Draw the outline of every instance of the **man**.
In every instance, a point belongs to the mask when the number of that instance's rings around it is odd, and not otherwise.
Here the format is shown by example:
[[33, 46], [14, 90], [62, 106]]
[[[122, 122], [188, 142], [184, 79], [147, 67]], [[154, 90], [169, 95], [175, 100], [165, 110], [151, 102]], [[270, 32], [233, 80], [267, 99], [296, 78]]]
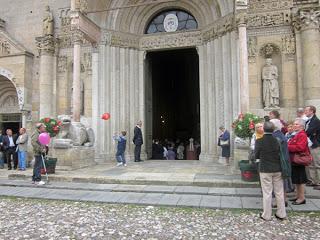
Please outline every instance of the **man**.
[[4, 167], [4, 157], [3, 148], [2, 143], [3, 145], [3, 138], [2, 131], [0, 128], [0, 169], [3, 169]]
[[306, 170], [307, 176], [310, 182], [307, 183], [307, 186], [316, 186], [315, 189], [320, 190], [319, 182], [320, 178], [319, 173], [320, 175], [320, 169], [316, 169], [320, 167], [320, 121], [315, 114], [316, 112], [316, 107], [311, 105], [309, 106], [305, 107], [305, 114], [308, 119], [306, 122], [306, 126], [305, 127], [308, 138], [311, 140], [312, 144], [310, 150], [313, 157], [313, 161], [310, 167], [307, 167]]
[[137, 123], [137, 124], [134, 129], [134, 133], [133, 142], [135, 146], [134, 154], [135, 156], [135, 162], [140, 162], [142, 161], [140, 157], [141, 151], [141, 147], [143, 143], [143, 138], [141, 129], [142, 125], [142, 121], [140, 119]]
[[6, 132], [6, 136], [3, 137], [3, 147], [4, 151], [8, 166], [8, 170], [12, 170], [11, 160], [13, 160], [14, 169], [17, 169], [18, 162], [16, 150], [16, 144], [15, 144], [17, 137], [15, 136], [13, 136], [12, 131], [11, 129], [7, 129]]
[[303, 108], [298, 108], [296, 112], [296, 114], [297, 118], [301, 118], [305, 121], [309, 120], [308, 119], [308, 118], [305, 114], [305, 109]]
[[46, 182], [41, 181], [41, 177], [42, 157], [42, 153], [43, 155], [46, 151], [46, 147], [40, 143], [38, 139], [40, 134], [46, 131], [45, 126], [45, 125], [41, 123], [37, 123], [36, 126], [36, 128], [34, 132], [31, 137], [31, 142], [33, 149], [35, 161], [34, 165], [33, 172], [32, 180], [34, 184], [39, 185], [44, 185], [45, 183]]

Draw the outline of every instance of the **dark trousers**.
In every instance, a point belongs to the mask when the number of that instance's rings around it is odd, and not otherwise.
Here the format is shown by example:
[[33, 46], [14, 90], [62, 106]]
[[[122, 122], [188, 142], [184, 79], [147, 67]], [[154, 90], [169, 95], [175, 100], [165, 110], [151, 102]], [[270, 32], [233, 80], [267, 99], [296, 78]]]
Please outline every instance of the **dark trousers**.
[[141, 145], [135, 145], [134, 156], [135, 154], [135, 161], [140, 161], [141, 159], [140, 160], [141, 149]]
[[41, 173], [42, 163], [42, 159], [41, 155], [36, 155], [38, 156], [33, 156], [35, 157], [35, 161], [33, 169], [33, 172], [32, 181], [37, 181], [35, 182], [41, 181]]
[[11, 169], [12, 168], [11, 161], [11, 155], [12, 157], [14, 167], [14, 169], [16, 169], [18, 164], [18, 160], [16, 151], [16, 147], [9, 147], [9, 148], [5, 150], [7, 151], [5, 153], [8, 166], [8, 169]]

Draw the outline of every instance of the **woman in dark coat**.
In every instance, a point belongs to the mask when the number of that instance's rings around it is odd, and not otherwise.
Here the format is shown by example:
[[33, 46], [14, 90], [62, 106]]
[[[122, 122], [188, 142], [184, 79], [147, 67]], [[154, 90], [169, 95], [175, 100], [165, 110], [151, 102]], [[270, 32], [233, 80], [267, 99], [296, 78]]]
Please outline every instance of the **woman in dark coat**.
[[222, 149], [222, 157], [224, 157], [226, 161], [226, 165], [229, 166], [230, 164], [229, 160], [230, 156], [230, 133], [222, 126], [218, 129], [220, 129], [221, 133], [218, 140], [218, 147], [219, 145]]

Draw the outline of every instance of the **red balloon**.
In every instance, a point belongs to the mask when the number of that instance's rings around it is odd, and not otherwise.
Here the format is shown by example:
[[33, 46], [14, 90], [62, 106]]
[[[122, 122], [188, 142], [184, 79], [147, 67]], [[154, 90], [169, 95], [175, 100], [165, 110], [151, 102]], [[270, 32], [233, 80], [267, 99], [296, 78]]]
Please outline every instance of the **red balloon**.
[[102, 114], [101, 118], [104, 120], [108, 120], [110, 118], [110, 114], [109, 113], [106, 113]]

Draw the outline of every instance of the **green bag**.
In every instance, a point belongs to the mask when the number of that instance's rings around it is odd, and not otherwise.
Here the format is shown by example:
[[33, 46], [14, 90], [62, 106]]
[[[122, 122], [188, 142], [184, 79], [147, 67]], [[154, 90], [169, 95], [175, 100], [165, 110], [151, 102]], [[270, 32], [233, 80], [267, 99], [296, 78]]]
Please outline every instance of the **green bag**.
[[291, 164], [287, 158], [286, 160], [285, 154], [282, 147], [281, 141], [278, 137], [277, 139], [279, 144], [280, 150], [280, 160], [282, 176], [283, 179], [291, 178]]

